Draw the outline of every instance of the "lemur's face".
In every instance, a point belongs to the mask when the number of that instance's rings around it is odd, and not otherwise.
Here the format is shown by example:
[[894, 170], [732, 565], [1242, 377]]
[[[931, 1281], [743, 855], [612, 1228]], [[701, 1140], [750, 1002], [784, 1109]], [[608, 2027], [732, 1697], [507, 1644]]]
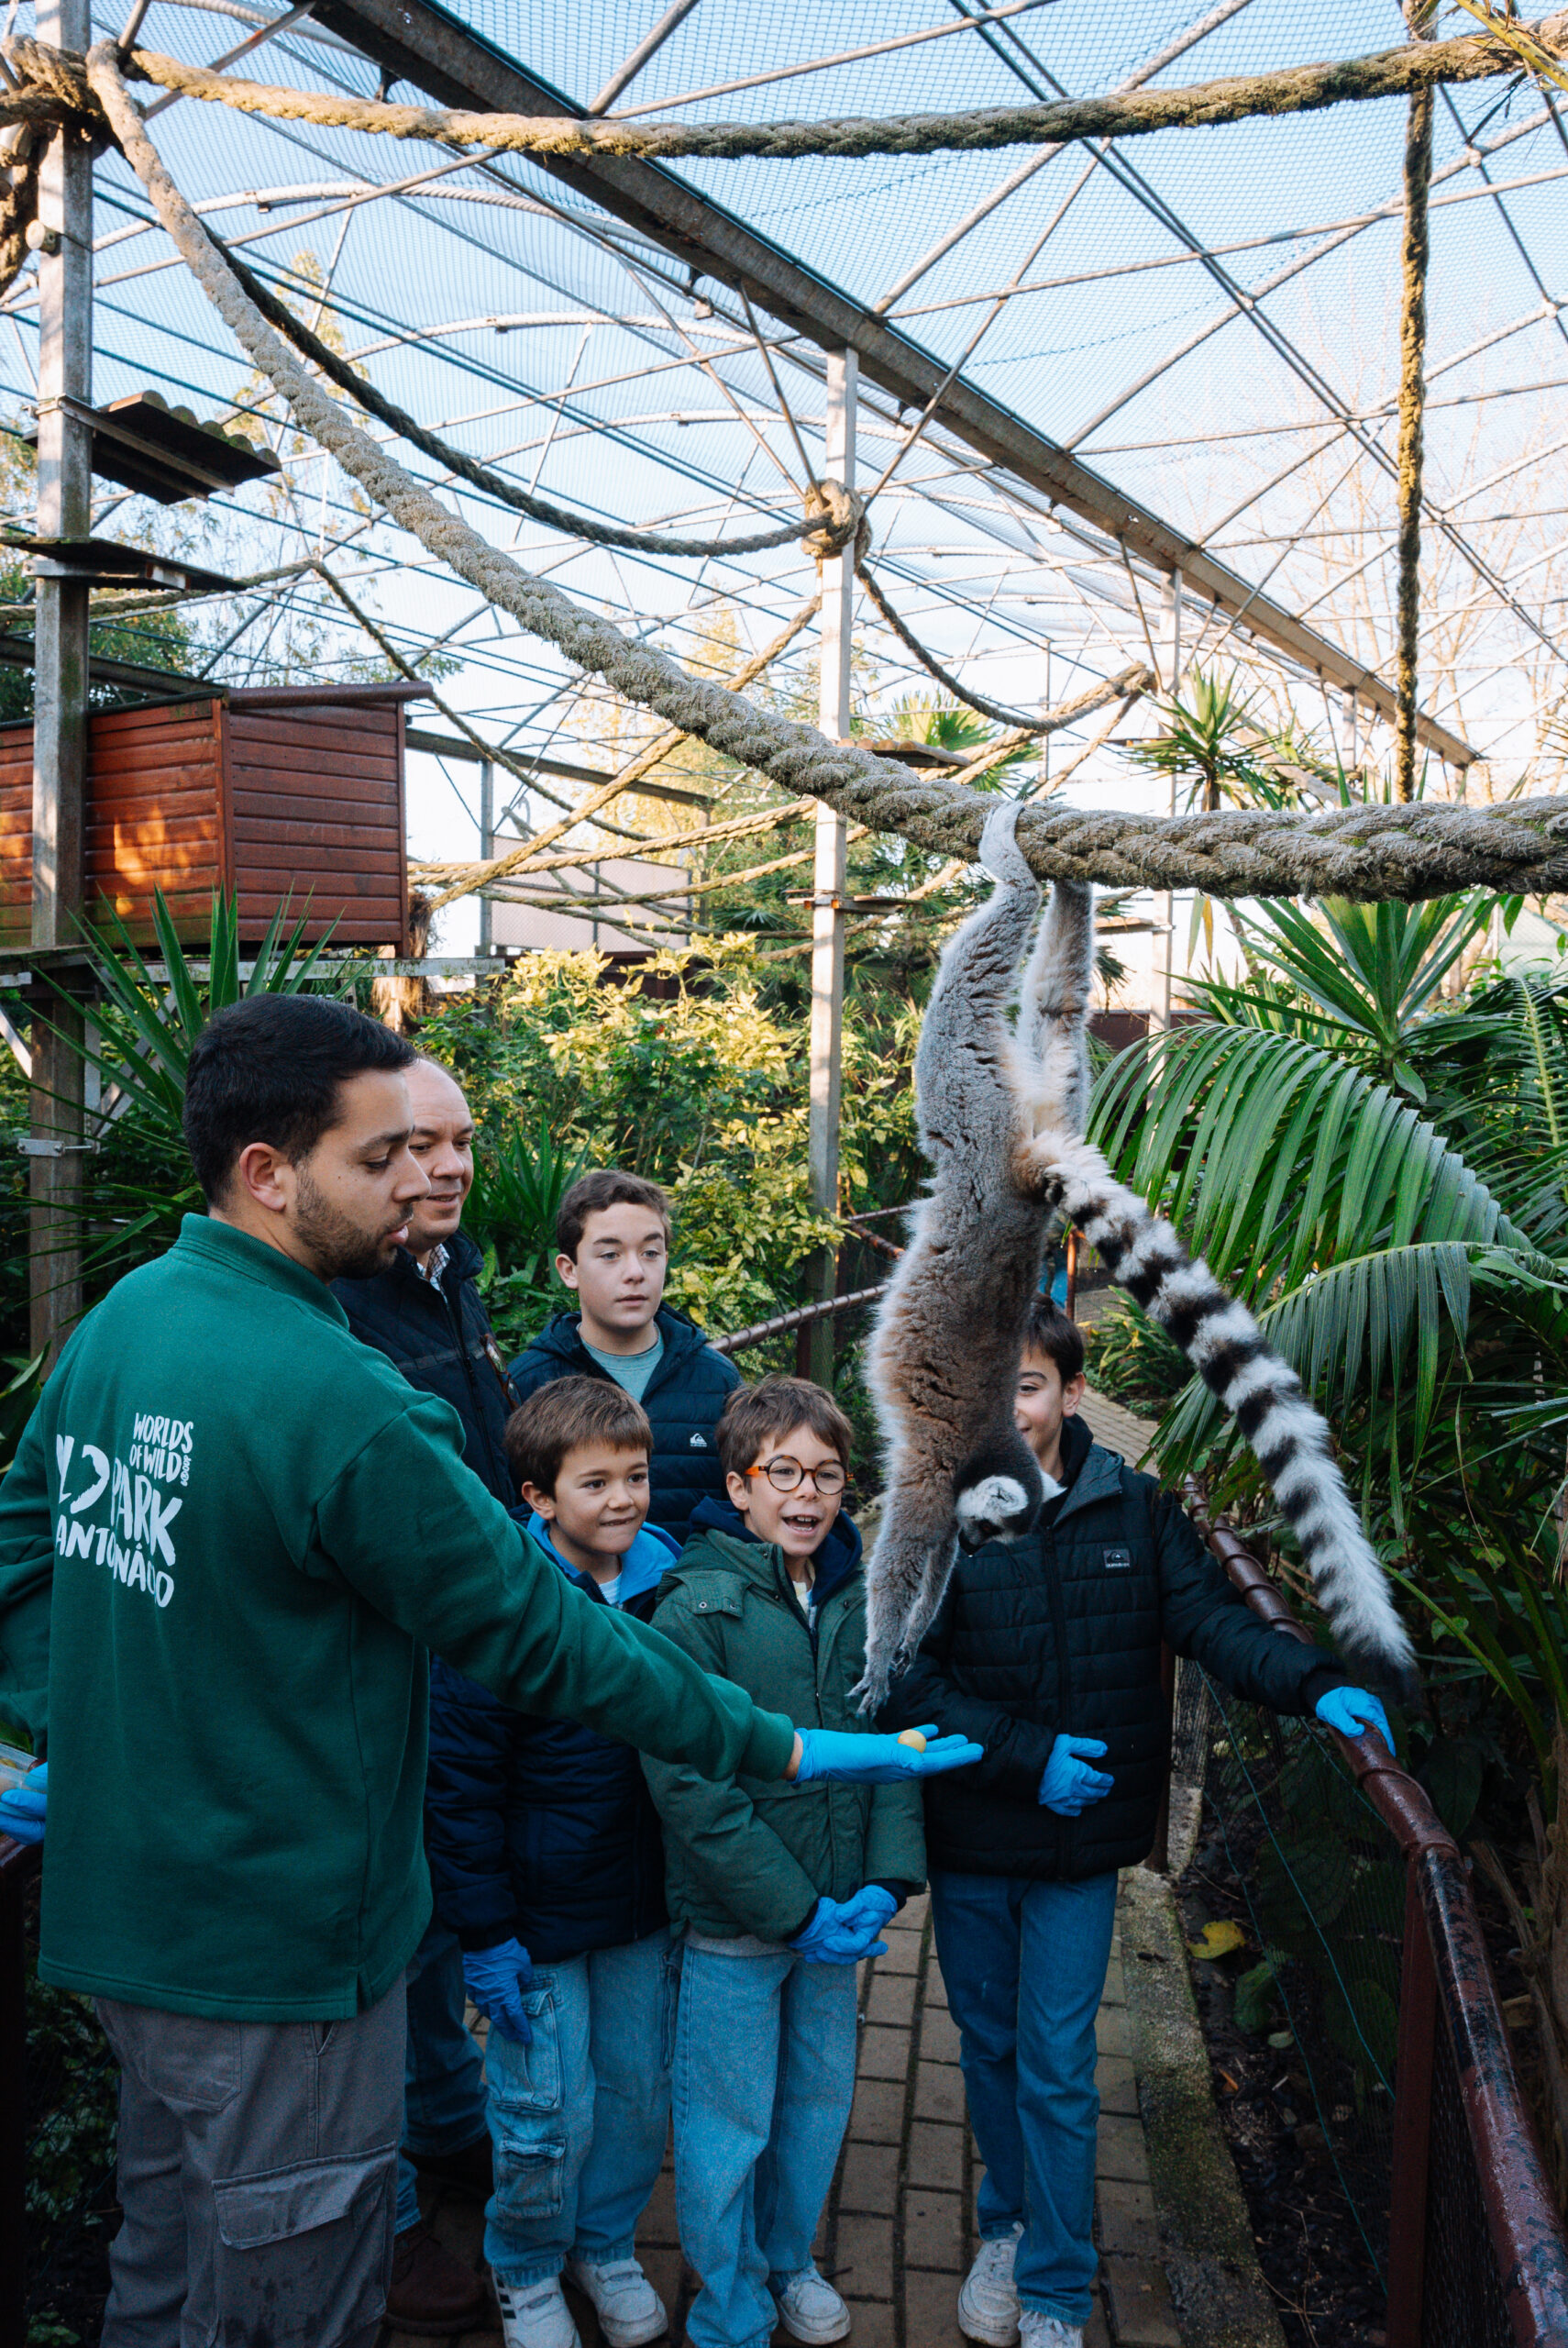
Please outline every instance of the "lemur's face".
[[1027, 1481], [1023, 1476], [999, 1468], [983, 1474], [955, 1494], [959, 1545], [965, 1551], [974, 1551], [992, 1541], [1012, 1542], [1022, 1537], [1032, 1527], [1038, 1515], [1042, 1498], [1038, 1477]]

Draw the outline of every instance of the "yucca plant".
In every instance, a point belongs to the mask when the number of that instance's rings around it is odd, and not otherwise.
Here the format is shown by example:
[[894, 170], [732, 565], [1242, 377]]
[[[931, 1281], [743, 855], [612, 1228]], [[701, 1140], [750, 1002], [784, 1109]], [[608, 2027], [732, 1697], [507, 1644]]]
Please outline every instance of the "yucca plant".
[[543, 1116], [532, 1135], [519, 1127], [485, 1136], [476, 1150], [474, 1183], [464, 1210], [464, 1227], [486, 1255], [480, 1287], [502, 1345], [524, 1345], [567, 1299], [553, 1275], [556, 1222], [561, 1200], [572, 1183], [596, 1158], [588, 1144], [558, 1145]]
[[105, 926], [84, 919], [80, 924], [99, 999], [88, 1039], [67, 1038], [99, 1075], [102, 1091], [95, 1135], [101, 1149], [82, 1198], [89, 1241], [83, 1268], [91, 1286], [100, 1290], [134, 1264], [172, 1245], [183, 1214], [203, 1205], [184, 1147], [182, 1119], [190, 1052], [211, 1014], [249, 995], [336, 990], [340, 981], [320, 963], [327, 937], [305, 944], [306, 914], [293, 921], [286, 904], [274, 913], [243, 975], [237, 900], [215, 892], [210, 909], [204, 978], [194, 967], [204, 957], [187, 952], [161, 891], [152, 907], [158, 954], [167, 976], [160, 978], [121, 919], [111, 912]]

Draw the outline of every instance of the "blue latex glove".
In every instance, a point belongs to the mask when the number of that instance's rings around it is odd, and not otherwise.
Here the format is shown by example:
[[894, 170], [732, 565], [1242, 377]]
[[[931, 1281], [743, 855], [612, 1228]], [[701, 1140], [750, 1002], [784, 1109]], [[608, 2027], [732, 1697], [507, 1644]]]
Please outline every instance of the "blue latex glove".
[[522, 2002], [523, 1995], [533, 1984], [533, 1970], [527, 1952], [513, 1937], [490, 1947], [463, 1953], [463, 1973], [468, 1993], [477, 2009], [489, 2016], [491, 2026], [502, 2037], [525, 2045], [531, 2043], [533, 2032]]
[[810, 1961], [834, 1965], [852, 1965], [867, 1955], [886, 1954], [886, 1944], [876, 1936], [885, 1917], [869, 1917], [861, 1912], [860, 1904], [867, 1896], [863, 1891], [845, 1903], [820, 1897], [814, 1912], [804, 1928], [789, 1944]]
[[1103, 1741], [1059, 1733], [1039, 1784], [1038, 1802], [1058, 1815], [1073, 1817], [1109, 1793], [1114, 1783], [1113, 1778], [1088, 1766], [1088, 1757], [1101, 1758], [1109, 1748]]
[[894, 1896], [878, 1884], [868, 1884], [844, 1904], [845, 1921], [853, 1927], [865, 1926], [874, 1937], [897, 1911], [899, 1902]]
[[1382, 1702], [1372, 1693], [1353, 1686], [1338, 1686], [1328, 1690], [1316, 1703], [1315, 1713], [1319, 1721], [1347, 1737], [1357, 1737], [1368, 1728], [1376, 1731], [1393, 1756], [1397, 1749]]
[[37, 1844], [44, 1840], [48, 1763], [34, 1767], [24, 1783], [0, 1793], [0, 1832], [26, 1844]]
[[896, 1735], [834, 1732], [823, 1729], [801, 1729], [802, 1753], [795, 1782], [803, 1783], [814, 1778], [873, 1785], [893, 1783], [968, 1766], [983, 1757], [984, 1748], [959, 1735], [942, 1736], [933, 1724], [920, 1731], [928, 1739], [924, 1751], [900, 1743]]

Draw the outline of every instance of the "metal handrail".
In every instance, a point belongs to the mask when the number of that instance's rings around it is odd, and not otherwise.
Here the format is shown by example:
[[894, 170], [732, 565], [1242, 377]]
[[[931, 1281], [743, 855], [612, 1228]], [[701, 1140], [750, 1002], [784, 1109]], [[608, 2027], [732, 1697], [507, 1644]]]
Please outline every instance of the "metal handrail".
[[[1433, 2054], [1440, 2012], [1458, 2077], [1469, 2145], [1505, 2304], [1519, 2348], [1568, 2348], [1568, 2239], [1541, 2161], [1516, 2073], [1464, 1859], [1423, 1789], [1372, 1732], [1352, 1739], [1330, 1729], [1327, 1733], [1368, 1803], [1388, 1829], [1406, 1865], [1407, 1907], [1394, 2112], [1387, 2348], [1420, 2348]], [[1282, 1634], [1316, 1644], [1236, 1531], [1210, 1520], [1200, 1488], [1189, 1482], [1186, 1495], [1191, 1518], [1252, 1610]]]

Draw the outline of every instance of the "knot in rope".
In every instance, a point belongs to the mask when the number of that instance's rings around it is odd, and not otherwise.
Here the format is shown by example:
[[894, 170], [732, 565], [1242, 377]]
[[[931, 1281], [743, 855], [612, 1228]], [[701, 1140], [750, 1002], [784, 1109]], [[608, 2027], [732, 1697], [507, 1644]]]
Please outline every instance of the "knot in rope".
[[87, 80], [84, 58], [76, 52], [55, 48], [30, 37], [17, 34], [4, 43], [5, 55], [20, 86], [6, 110], [17, 118], [17, 102], [32, 101], [26, 113], [28, 119], [83, 118], [101, 136], [105, 128], [103, 110]]
[[821, 561], [838, 555], [853, 542], [856, 565], [868, 553], [871, 542], [870, 526], [864, 499], [835, 479], [826, 476], [807, 487], [804, 501], [807, 515], [822, 515], [826, 517], [822, 526], [807, 532], [801, 543]]

